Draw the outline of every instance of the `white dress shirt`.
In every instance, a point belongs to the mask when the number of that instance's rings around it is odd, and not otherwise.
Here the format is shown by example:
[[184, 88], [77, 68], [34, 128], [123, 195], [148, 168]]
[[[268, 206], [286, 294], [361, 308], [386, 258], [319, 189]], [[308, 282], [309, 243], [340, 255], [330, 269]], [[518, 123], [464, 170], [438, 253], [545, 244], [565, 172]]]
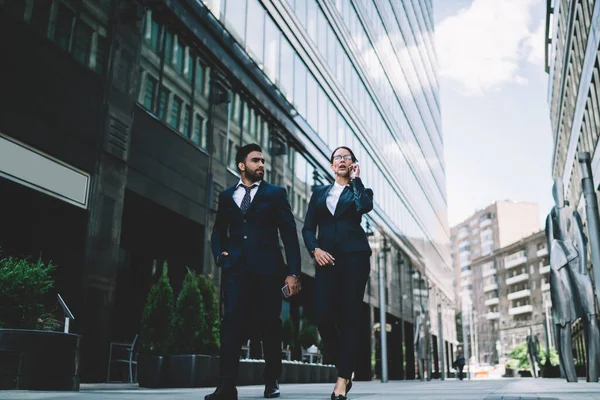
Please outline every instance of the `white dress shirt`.
[[[244, 185], [241, 179], [240, 179], [233, 194], [233, 199], [237, 205], [239, 207], [240, 207], [246, 192]], [[253, 200], [256, 193], [261, 182], [262, 181], [258, 181], [254, 183], [253, 182], [251, 191], [250, 192], [251, 204]]]
[[341, 185], [336, 182], [334, 182], [333, 186], [330, 190], [327, 197], [326, 202], [327, 207], [333, 216], [335, 214], [335, 210], [339, 201], [340, 196], [344, 189], [347, 185]]

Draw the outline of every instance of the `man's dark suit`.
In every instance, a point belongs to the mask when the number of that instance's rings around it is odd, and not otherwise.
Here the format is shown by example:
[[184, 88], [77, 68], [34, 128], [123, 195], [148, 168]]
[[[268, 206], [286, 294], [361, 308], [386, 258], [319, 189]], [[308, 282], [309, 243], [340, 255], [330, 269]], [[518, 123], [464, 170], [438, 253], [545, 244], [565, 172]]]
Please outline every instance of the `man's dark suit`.
[[360, 178], [356, 178], [341, 193], [333, 215], [327, 207], [327, 198], [333, 185], [317, 187], [310, 200], [302, 232], [306, 247], [312, 253], [316, 247], [331, 254], [335, 259], [335, 265], [316, 266], [316, 316], [319, 332], [338, 368], [338, 376], [350, 380], [354, 367], [354, 353], [358, 343], [358, 328], [360, 312], [366, 284], [369, 275], [371, 250], [365, 233], [360, 224], [362, 216], [373, 209], [373, 191], [365, 188]]
[[[211, 240], [213, 254], [218, 265], [222, 266], [222, 286], [224, 294], [225, 314], [221, 329], [221, 366], [220, 377], [222, 382], [235, 384], [239, 360], [240, 347], [250, 305], [255, 305], [260, 319], [260, 325], [263, 329], [263, 347], [266, 363], [264, 375], [265, 380], [273, 380], [278, 378], [281, 372], [281, 288], [287, 275], [298, 275], [300, 271], [300, 254], [295, 219], [290, 207], [285, 189], [262, 181], [246, 214], [244, 214], [233, 199], [233, 194], [238, 185], [226, 189], [219, 195], [219, 206]], [[284, 262], [279, 244], [279, 232], [285, 247], [287, 267]], [[230, 256], [222, 257], [221, 252], [228, 252]]]

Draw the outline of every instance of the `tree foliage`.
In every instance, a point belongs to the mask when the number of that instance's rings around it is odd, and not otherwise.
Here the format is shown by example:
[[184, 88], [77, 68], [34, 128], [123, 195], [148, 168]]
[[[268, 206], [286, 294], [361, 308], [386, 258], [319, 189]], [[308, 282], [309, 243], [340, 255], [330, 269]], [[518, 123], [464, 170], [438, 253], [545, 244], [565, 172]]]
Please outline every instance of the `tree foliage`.
[[29, 329], [44, 328], [39, 321], [42, 316], [50, 318], [50, 314], [45, 312], [45, 305], [54, 286], [53, 273], [56, 267], [50, 262], [46, 264], [40, 259], [32, 262], [29, 258], [9, 257], [0, 257], [0, 328]]
[[220, 321], [218, 304], [215, 285], [210, 278], [204, 275], [197, 275], [197, 281], [202, 297], [204, 308], [206, 323], [205, 338], [204, 336], [205, 353], [212, 355], [218, 354], [220, 343]]
[[166, 261], [163, 266], [163, 271], [157, 283], [152, 286], [148, 294], [145, 307], [142, 315], [141, 328], [141, 344], [143, 351], [153, 355], [158, 355], [163, 356], [168, 354], [171, 349], [174, 311], [174, 294], [168, 276], [168, 266]]
[[173, 340], [174, 352], [178, 354], [195, 354], [204, 353], [206, 348], [207, 330], [207, 320], [201, 292], [196, 274], [188, 268], [176, 303], [174, 322]]

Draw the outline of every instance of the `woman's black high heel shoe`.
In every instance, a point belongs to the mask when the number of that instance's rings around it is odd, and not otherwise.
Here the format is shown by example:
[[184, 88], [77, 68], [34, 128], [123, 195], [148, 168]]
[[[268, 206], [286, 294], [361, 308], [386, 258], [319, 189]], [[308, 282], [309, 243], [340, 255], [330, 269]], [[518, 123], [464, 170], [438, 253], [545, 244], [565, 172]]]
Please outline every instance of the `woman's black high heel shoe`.
[[332, 394], [331, 397], [332, 400], [347, 400], [347, 396], [352, 387], [352, 382], [350, 379], [346, 387], [345, 395], [340, 395], [336, 396], [334, 391]]

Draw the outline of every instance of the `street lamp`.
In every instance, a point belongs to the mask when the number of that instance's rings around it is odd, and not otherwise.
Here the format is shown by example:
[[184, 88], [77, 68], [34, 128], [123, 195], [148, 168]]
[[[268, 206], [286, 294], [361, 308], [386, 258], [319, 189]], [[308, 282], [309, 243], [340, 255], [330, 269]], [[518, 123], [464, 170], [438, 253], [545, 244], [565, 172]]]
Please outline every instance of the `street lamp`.
[[387, 240], [384, 236], [383, 242], [383, 246], [379, 254], [383, 260], [383, 269], [379, 256], [378, 260], [379, 296], [380, 306], [380, 321], [381, 365], [381, 382], [385, 384], [388, 380], [387, 359], [387, 354], [386, 307], [385, 284], [385, 271], [387, 260], [386, 254], [392, 250], [388, 245]]

